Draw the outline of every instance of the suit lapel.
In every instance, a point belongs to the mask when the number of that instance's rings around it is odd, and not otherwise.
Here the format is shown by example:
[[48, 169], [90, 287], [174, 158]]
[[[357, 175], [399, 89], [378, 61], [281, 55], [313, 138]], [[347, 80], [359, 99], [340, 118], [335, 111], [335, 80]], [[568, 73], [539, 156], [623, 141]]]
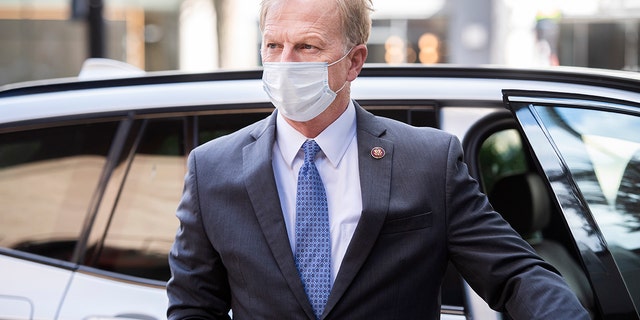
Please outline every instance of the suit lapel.
[[305, 292], [297, 271], [288, 238], [272, 166], [272, 152], [275, 139], [275, 111], [266, 121], [265, 125], [258, 127], [252, 132], [252, 136], [256, 139], [254, 143], [249, 144], [243, 148], [243, 162], [246, 188], [257, 218], [272, 253], [288, 284], [299, 303], [310, 318], [314, 318], [313, 311]]
[[[376, 241], [385, 219], [389, 207], [391, 176], [393, 153], [393, 142], [381, 138], [387, 129], [371, 114], [363, 110], [360, 106], [356, 104], [358, 156], [363, 209], [361, 217], [343, 260], [325, 310], [326, 315], [340, 299], [350, 285], [368, 256]], [[381, 147], [385, 152], [384, 157], [377, 159], [372, 156], [371, 152], [374, 147]]]

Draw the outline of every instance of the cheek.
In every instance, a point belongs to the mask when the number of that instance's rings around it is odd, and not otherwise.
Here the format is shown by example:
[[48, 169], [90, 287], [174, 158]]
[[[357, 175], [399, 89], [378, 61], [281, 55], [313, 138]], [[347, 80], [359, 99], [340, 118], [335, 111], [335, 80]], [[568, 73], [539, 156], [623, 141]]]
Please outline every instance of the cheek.
[[343, 70], [338, 71], [331, 73], [330, 71], [329, 76], [329, 83], [331, 90], [335, 92], [343, 86], [347, 80], [347, 73]]

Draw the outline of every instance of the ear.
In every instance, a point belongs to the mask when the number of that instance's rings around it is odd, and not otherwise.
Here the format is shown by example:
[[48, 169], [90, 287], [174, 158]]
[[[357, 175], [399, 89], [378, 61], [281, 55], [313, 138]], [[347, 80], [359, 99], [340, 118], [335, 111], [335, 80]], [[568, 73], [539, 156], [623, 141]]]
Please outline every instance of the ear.
[[348, 72], [347, 81], [352, 81], [356, 79], [360, 72], [366, 60], [368, 54], [368, 50], [365, 44], [361, 44], [354, 47], [351, 51], [349, 58], [351, 62], [351, 66]]

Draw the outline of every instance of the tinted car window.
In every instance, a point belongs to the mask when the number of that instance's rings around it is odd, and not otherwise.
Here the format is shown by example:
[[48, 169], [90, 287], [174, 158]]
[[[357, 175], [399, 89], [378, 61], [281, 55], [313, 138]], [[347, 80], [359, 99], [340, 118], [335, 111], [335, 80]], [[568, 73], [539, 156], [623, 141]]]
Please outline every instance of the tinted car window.
[[521, 138], [516, 129], [509, 129], [495, 132], [484, 141], [481, 146], [478, 157], [480, 172], [480, 176], [484, 190], [488, 193], [491, 191], [496, 181], [502, 177], [522, 173], [528, 171], [528, 165], [526, 161]]
[[112, 173], [110, 180], [106, 188], [101, 207], [95, 220], [85, 260], [85, 265], [112, 272], [154, 280], [167, 281], [171, 275], [166, 259], [179, 224], [175, 214], [182, 192], [184, 177], [186, 170], [186, 156], [193, 146], [230, 133], [268, 116], [269, 112], [254, 112], [250, 113], [215, 114], [186, 117], [137, 120], [124, 148], [132, 150], [128, 156], [125, 151]]
[[201, 144], [219, 137], [225, 135], [229, 134], [239, 129], [254, 123], [267, 117], [272, 111], [267, 112], [254, 112], [248, 113], [228, 114], [206, 115], [198, 116], [197, 119], [198, 144]]
[[640, 136], [635, 134], [640, 126], [640, 118], [630, 115], [603, 111], [571, 108], [538, 106], [536, 109], [563, 157], [601, 231], [614, 258], [627, 287], [636, 305], [640, 305], [640, 280], [637, 276], [640, 272], [640, 199], [636, 191], [640, 189], [638, 156], [640, 152]]
[[72, 258], [73, 251], [81, 230], [102, 171], [105, 165], [108, 151], [118, 123], [106, 122], [45, 128], [0, 134], [0, 246], [68, 261]]
[[[133, 144], [134, 151], [126, 161], [122, 161], [114, 170], [113, 178], [105, 194], [105, 199], [112, 199], [100, 212], [110, 216], [103, 229], [96, 228], [97, 233], [105, 230], [101, 240], [99, 235], [93, 238], [95, 242], [90, 248], [87, 261], [87, 265], [114, 272], [167, 282], [170, 276], [167, 260], [167, 254], [178, 226], [175, 211], [181, 195], [183, 179], [186, 171], [185, 154], [185, 129], [186, 119], [176, 118], [159, 120], [145, 120], [140, 130], [138, 140]], [[111, 208], [111, 201], [116, 204]]]

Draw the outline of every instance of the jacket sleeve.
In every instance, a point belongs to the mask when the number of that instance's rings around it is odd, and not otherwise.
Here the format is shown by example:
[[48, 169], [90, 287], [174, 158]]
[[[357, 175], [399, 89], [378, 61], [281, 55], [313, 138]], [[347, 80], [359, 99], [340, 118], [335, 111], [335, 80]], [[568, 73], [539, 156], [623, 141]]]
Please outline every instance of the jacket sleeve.
[[514, 319], [589, 319], [588, 314], [566, 283], [553, 267], [541, 259], [530, 245], [520, 237], [500, 215], [493, 210], [485, 195], [480, 192], [478, 184], [469, 174], [463, 159], [462, 149], [457, 138], [452, 137], [449, 145], [447, 167], [446, 197], [448, 246], [451, 260], [468, 283], [493, 309], [506, 312]]
[[183, 194], [176, 213], [180, 223], [173, 245], [169, 254], [169, 264], [172, 276], [167, 285], [167, 291], [169, 302], [167, 313], [168, 319], [229, 319], [230, 301], [230, 291], [225, 269], [218, 253], [211, 244], [204, 230], [199, 201], [196, 152], [192, 152], [188, 159], [188, 171], [185, 177]]

